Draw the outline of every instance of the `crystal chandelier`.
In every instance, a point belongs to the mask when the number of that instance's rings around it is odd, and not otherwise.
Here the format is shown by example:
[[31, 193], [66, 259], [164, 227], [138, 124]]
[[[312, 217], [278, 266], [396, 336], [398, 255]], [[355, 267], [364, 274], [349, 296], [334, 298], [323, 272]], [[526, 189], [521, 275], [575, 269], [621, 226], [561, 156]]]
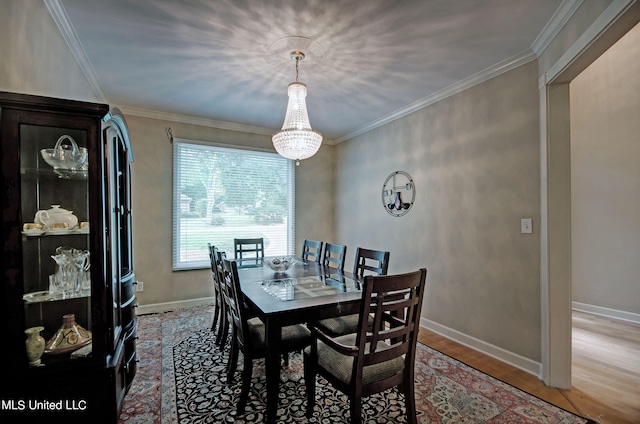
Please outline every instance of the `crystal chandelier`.
[[299, 165], [299, 160], [305, 159], [314, 155], [318, 150], [322, 142], [322, 134], [312, 129], [310, 125], [305, 99], [307, 91], [305, 84], [298, 82], [298, 65], [300, 60], [304, 59], [304, 53], [296, 50], [291, 53], [291, 58], [296, 60], [296, 81], [288, 84], [288, 95], [289, 99], [284, 122], [281, 130], [272, 136], [272, 142], [277, 152], [282, 156], [286, 158], [296, 160], [296, 165]]

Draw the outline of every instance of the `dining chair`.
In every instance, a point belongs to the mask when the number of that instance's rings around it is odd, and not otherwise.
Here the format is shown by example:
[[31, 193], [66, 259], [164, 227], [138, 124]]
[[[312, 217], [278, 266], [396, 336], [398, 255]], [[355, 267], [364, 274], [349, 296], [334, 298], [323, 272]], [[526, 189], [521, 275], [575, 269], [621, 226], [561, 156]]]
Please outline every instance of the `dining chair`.
[[223, 300], [219, 280], [217, 267], [215, 261], [215, 252], [217, 248], [208, 242], [209, 257], [214, 289], [214, 314], [211, 327], [211, 331], [215, 331], [217, 325], [220, 325], [218, 333], [215, 339], [215, 343], [218, 344], [220, 336], [220, 329], [222, 326], [222, 318], [225, 314], [223, 310]]
[[[386, 275], [388, 271], [390, 252], [374, 250], [358, 247], [356, 253], [354, 264], [353, 273], [360, 281], [367, 275]], [[315, 324], [325, 333], [333, 337], [356, 332], [359, 318], [358, 313], [321, 320]]]
[[[253, 370], [253, 360], [266, 357], [265, 326], [259, 318], [250, 318], [244, 305], [244, 297], [241, 291], [236, 262], [224, 259], [223, 263], [225, 291], [230, 311], [232, 330], [232, 339], [231, 350], [227, 367], [227, 382], [231, 384], [237, 365], [239, 351], [243, 353], [244, 361], [241, 392], [237, 407], [238, 414], [244, 413], [248, 397]], [[281, 335], [282, 350], [283, 354], [304, 349], [310, 342], [310, 331], [303, 323], [283, 327]]]
[[346, 254], [347, 247], [343, 245], [340, 245], [328, 243], [325, 242], [322, 257], [322, 263], [324, 266], [328, 266], [336, 268], [342, 272], [344, 269], [344, 261]]
[[[408, 423], [417, 424], [414, 387], [414, 367], [417, 339], [427, 271], [423, 268], [411, 273], [381, 276], [371, 275], [365, 277], [357, 333], [332, 338], [313, 325], [311, 329], [312, 335], [311, 346], [304, 349], [304, 374], [307, 390], [307, 417], [311, 418], [315, 404], [316, 390], [316, 375], [321, 375], [337, 389], [349, 397], [351, 422], [357, 424], [361, 422], [362, 398], [397, 386], [404, 395]], [[371, 314], [373, 323], [367, 319]]]
[[[234, 238], [234, 259], [256, 259], [256, 263], [258, 263], [258, 260], [264, 258], [264, 238]], [[243, 263], [246, 265], [246, 262]]]
[[225, 290], [223, 279], [222, 259], [226, 258], [226, 253], [221, 251], [216, 247], [214, 247], [212, 252], [213, 258], [213, 268], [215, 271], [215, 278], [217, 278], [217, 286], [215, 287], [217, 294], [219, 291], [220, 300], [218, 300], [218, 293], [215, 298], [216, 304], [220, 301], [220, 321], [218, 326], [218, 330], [215, 341], [216, 345], [223, 349], [227, 339], [229, 330], [229, 316], [227, 302], [224, 292]]
[[322, 251], [324, 243], [325, 242], [312, 240], [305, 239], [303, 242], [302, 252], [301, 257], [306, 261], [312, 260], [314, 262], [320, 263], [322, 258]]
[[386, 275], [388, 271], [390, 252], [386, 251], [373, 250], [364, 248], [358, 247], [356, 251], [353, 273], [355, 275], [359, 278], [362, 278], [367, 275]]

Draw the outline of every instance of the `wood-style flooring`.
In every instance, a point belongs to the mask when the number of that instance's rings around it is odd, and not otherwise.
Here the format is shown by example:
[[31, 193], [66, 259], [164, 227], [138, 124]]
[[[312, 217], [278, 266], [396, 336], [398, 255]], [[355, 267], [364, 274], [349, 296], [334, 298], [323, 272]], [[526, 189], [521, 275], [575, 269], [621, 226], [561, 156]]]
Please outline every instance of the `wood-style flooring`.
[[569, 411], [603, 424], [640, 424], [640, 325], [632, 323], [574, 311], [573, 316], [572, 361], [572, 390], [563, 390], [549, 387], [536, 377], [532, 375], [435, 333], [421, 328], [419, 340], [423, 343], [507, 383]]

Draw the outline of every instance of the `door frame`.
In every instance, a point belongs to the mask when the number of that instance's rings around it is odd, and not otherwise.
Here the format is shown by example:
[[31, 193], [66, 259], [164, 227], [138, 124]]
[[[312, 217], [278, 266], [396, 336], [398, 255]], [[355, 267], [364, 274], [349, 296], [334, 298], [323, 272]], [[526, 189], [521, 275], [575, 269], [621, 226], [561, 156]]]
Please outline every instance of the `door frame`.
[[609, 6], [571, 46], [539, 79], [540, 103], [541, 226], [541, 339], [542, 379], [547, 386], [571, 389], [571, 219], [570, 114], [569, 83], [591, 64], [640, 21], [640, 0], [613, 0]]

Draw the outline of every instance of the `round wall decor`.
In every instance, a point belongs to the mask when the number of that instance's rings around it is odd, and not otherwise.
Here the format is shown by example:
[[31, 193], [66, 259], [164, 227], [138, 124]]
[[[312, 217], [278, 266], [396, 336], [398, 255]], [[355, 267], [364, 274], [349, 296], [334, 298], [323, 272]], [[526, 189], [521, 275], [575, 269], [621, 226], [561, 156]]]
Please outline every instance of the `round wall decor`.
[[396, 171], [388, 176], [382, 187], [382, 203], [386, 211], [391, 215], [397, 217], [405, 215], [411, 208], [415, 200], [415, 188], [414, 183], [410, 175], [403, 171]]

